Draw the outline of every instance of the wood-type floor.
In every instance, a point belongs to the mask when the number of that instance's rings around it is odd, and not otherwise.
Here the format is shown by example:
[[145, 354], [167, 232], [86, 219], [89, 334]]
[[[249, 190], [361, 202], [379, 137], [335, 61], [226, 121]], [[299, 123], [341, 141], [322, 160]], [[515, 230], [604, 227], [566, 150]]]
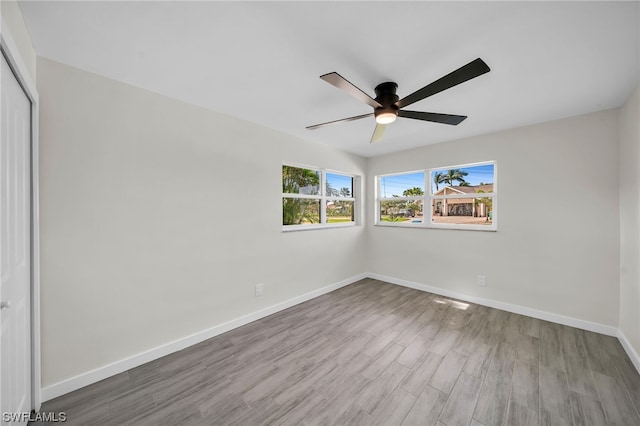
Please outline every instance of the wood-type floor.
[[369, 278], [301, 304], [186, 349], [45, 403], [41, 412], [65, 412], [68, 425], [299, 425], [471, 425], [475, 426], [510, 425], [640, 425], [640, 377], [616, 338], [373, 280]]

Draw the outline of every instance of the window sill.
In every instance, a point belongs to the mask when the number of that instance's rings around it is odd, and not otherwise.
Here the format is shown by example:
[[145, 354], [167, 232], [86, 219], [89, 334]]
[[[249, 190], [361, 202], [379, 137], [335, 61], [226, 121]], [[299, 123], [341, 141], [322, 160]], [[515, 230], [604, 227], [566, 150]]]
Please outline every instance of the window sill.
[[282, 227], [282, 232], [285, 233], [289, 232], [306, 231], [327, 229], [355, 227], [358, 226], [355, 222], [350, 222], [348, 223], [325, 224], [309, 225], [288, 225]]
[[396, 227], [401, 228], [424, 229], [435, 229], [458, 230], [470, 231], [493, 232], [497, 232], [497, 227], [494, 225], [464, 225], [442, 224], [409, 223], [392, 223], [394, 222], [385, 223], [379, 222], [374, 224], [374, 226], [383, 227]]

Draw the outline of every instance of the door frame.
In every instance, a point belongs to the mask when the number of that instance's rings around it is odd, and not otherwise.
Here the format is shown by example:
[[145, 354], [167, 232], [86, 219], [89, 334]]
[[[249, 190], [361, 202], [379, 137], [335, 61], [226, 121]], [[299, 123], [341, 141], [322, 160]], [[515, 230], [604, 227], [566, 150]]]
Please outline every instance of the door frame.
[[31, 103], [31, 222], [31, 286], [30, 290], [31, 304], [31, 381], [31, 409], [38, 411], [42, 403], [41, 388], [41, 355], [40, 320], [40, 277], [39, 208], [39, 113], [39, 98], [36, 86], [20, 54], [18, 47], [11, 35], [8, 27], [2, 18], [0, 37], [0, 53], [4, 56]]

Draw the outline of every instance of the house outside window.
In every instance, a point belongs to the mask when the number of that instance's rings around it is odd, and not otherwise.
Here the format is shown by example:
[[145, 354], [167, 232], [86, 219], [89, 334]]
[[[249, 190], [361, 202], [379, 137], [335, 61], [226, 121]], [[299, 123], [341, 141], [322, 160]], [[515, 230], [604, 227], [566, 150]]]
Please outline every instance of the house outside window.
[[352, 226], [356, 224], [357, 205], [356, 200], [356, 184], [358, 177], [354, 175], [315, 168], [289, 165], [282, 165], [282, 222], [284, 231], [347, 226]]
[[376, 225], [387, 226], [406, 226], [410, 227], [485, 230], [495, 231], [497, 227], [497, 197], [496, 166], [495, 162], [486, 162], [466, 165], [454, 166], [388, 175], [381, 175], [376, 178]]

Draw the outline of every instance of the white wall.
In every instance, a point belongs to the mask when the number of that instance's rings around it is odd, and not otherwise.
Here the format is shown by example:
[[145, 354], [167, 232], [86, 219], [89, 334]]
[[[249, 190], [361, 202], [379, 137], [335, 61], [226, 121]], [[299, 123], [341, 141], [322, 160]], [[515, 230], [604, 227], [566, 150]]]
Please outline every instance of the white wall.
[[[596, 113], [413, 150], [367, 160], [325, 147], [318, 146], [251, 124], [53, 62], [38, 58], [38, 85], [41, 101], [41, 196], [43, 387], [48, 386], [367, 271], [461, 293], [622, 329], [637, 350], [639, 294], [637, 264], [638, 242], [638, 179], [621, 170], [620, 181], [635, 182], [627, 202], [619, 202], [618, 171], [627, 150], [638, 153], [637, 117], [638, 91], [623, 110]], [[496, 159], [498, 167], [500, 220], [497, 233], [487, 232], [391, 228], [372, 226], [373, 175]], [[284, 162], [314, 165], [363, 175], [366, 171], [366, 227], [281, 233], [280, 166]], [[265, 283], [265, 296], [255, 299], [253, 289], [257, 282]], [[624, 260], [636, 249], [631, 280]], [[625, 227], [635, 227], [636, 239], [622, 241]], [[487, 288], [474, 284], [477, 274], [487, 275]], [[639, 173], [637, 160], [628, 173]], [[619, 136], [624, 150], [619, 152]]]
[[640, 354], [640, 117], [640, 85], [620, 110], [620, 253], [621, 257], [620, 270], [620, 329], [637, 354]]
[[[203, 109], [51, 61], [38, 58], [38, 85], [41, 101], [41, 134], [42, 354], [44, 387], [317, 289], [349, 278], [365, 271], [364, 227], [282, 233], [281, 228], [281, 166], [283, 162], [308, 164], [363, 175], [367, 162], [359, 157], [302, 141], [266, 128]], [[265, 283], [265, 295], [255, 299], [254, 284]]]
[[[16, 0], [2, 0], [0, 3], [0, 15], [2, 24], [7, 26], [10, 33], [18, 49], [22, 60], [33, 81], [36, 79], [36, 54], [31, 41], [29, 34], [25, 25], [21, 11]], [[6, 31], [5, 27], [0, 30]]]
[[[609, 326], [618, 327], [619, 307], [618, 123], [617, 112], [613, 110], [565, 119], [369, 159], [367, 196], [374, 197], [373, 175], [493, 160], [497, 160], [498, 180], [498, 232], [396, 228], [368, 225], [369, 271], [375, 273], [474, 297], [483, 298]], [[486, 275], [487, 287], [476, 286], [477, 274]]]

